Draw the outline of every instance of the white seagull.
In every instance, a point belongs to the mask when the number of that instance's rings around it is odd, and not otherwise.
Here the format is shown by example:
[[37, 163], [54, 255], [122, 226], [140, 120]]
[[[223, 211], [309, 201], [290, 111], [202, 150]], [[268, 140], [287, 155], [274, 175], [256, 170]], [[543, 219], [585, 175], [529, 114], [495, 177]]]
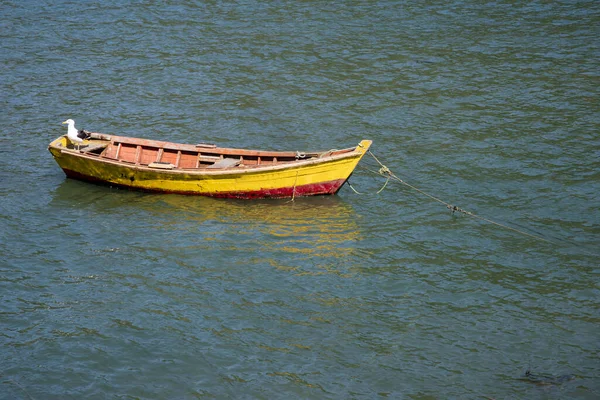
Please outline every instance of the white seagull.
[[90, 136], [89, 132], [82, 130], [77, 130], [75, 127], [75, 123], [73, 119], [68, 119], [61, 124], [68, 124], [68, 129], [67, 136], [73, 143], [77, 143], [77, 150], [79, 150], [80, 143], [85, 139], [89, 138]]

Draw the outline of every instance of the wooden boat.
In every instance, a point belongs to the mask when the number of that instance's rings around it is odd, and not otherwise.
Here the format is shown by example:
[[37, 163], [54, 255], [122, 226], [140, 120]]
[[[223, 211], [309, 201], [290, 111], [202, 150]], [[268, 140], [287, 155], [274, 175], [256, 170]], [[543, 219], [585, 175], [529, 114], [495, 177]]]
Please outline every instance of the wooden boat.
[[363, 140], [356, 147], [317, 152], [277, 151], [264, 151], [217, 147], [212, 144], [184, 144], [96, 133], [91, 133], [89, 138], [76, 148], [66, 135], [57, 138], [49, 144], [49, 150], [58, 164], [69, 178], [82, 180], [147, 191], [199, 195], [226, 198], [285, 198], [314, 195], [336, 194], [347, 180], [372, 143], [370, 140]]

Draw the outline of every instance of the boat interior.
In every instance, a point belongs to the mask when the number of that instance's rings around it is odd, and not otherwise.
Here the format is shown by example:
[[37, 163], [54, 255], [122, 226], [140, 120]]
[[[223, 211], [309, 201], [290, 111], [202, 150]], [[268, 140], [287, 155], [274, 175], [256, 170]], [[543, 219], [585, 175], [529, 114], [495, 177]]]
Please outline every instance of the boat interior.
[[203, 169], [248, 168], [298, 162], [300, 160], [316, 159], [328, 156], [353, 152], [355, 148], [308, 153], [289, 151], [268, 151], [225, 148], [220, 148], [213, 144], [207, 144], [203, 143], [195, 145], [157, 141], [144, 139], [92, 133], [91, 139], [86, 141], [79, 146], [73, 144], [67, 138], [56, 145], [72, 149], [78, 149], [81, 153], [130, 164], [145, 166], [158, 169]]

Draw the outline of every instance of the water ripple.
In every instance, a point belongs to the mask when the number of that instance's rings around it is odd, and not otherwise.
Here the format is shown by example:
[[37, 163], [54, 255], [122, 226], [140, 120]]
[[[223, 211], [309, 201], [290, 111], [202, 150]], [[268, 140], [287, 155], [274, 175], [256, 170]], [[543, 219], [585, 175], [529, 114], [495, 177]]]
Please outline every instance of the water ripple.
[[[1, 398], [377, 398], [598, 398], [597, 362], [599, 217], [597, 20], [600, 10], [594, 1], [562, 3], [451, 2], [442, 4], [383, 1], [340, 5], [330, 2], [237, 3], [184, 1], [149, 4], [42, 2], [34, 6], [12, 1], [3, 3], [0, 25], [0, 98], [3, 108], [0, 142], [0, 349]], [[381, 166], [367, 157], [350, 180], [363, 196], [344, 187], [339, 196], [289, 201], [240, 202], [131, 192], [66, 180], [45, 149], [49, 141], [65, 131], [59, 123], [70, 116], [86, 129], [186, 142], [203, 141], [256, 148], [312, 150], [350, 146], [367, 137], [374, 140], [373, 152], [399, 177], [455, 205], [552, 242], [541, 242], [449, 211], [394, 181], [377, 195], [385, 180], [370, 173]], [[519, 379], [527, 368], [555, 375], [574, 374], [576, 380], [544, 388]]]

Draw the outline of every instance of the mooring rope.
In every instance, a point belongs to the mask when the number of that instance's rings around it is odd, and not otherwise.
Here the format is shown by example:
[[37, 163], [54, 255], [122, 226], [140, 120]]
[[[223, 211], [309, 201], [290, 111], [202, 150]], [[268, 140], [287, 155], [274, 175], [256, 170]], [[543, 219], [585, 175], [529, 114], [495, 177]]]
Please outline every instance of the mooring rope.
[[[15, 385], [25, 393], [30, 400], [34, 400], [34, 398], [29, 394], [25, 388], [20, 385], [16, 380], [11, 379], [7, 379], [5, 382], [11, 383]], [[1, 374], [0, 374], [1, 377], [3, 375]]]
[[[381, 167], [378, 172], [364, 168], [371, 172], [381, 175], [387, 175], [387, 180], [383, 187], [376, 193], [380, 193], [385, 187], [390, 179], [392, 179], [408, 187], [429, 198], [446, 206], [453, 213], [458, 212], [469, 216], [492, 224], [518, 233], [539, 240], [549, 243], [554, 243], [554, 242], [537, 235], [532, 234], [489, 219], [478, 215], [451, 204], [440, 199], [406, 182], [394, 174], [389, 168], [379, 161], [379, 159], [369, 150], [368, 152]], [[350, 186], [353, 190], [358, 193], [351, 185]]]
[[295, 201], [296, 185], [297, 184], [298, 176], [299, 171], [297, 171], [294, 184], [292, 194], [292, 198], [287, 202], [293, 202]]
[[[376, 193], [376, 194], [380, 194], [386, 187], [389, 181], [392, 178], [389, 174], [384, 184]], [[362, 193], [356, 190], [352, 185], [348, 178], [347, 183], [352, 190], [357, 194], [359, 195], [363, 195], [366, 193]], [[369, 171], [372, 172], [374, 171]]]

